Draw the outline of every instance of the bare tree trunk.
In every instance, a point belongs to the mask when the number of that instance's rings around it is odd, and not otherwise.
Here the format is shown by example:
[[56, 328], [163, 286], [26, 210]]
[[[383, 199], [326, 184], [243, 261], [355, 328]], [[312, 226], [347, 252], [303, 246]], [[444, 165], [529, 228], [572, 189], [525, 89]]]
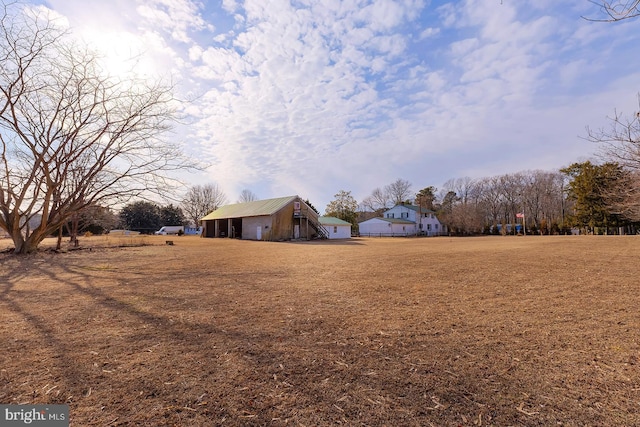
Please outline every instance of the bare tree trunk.
[[61, 250], [62, 236], [62, 225], [61, 225], [58, 232], [57, 242], [56, 246], [56, 250]]
[[74, 214], [71, 219], [71, 229], [70, 233], [71, 237], [71, 243], [72, 241], [74, 247], [78, 247], [79, 246], [78, 235], [79, 222], [79, 218], [78, 214]]
[[33, 233], [25, 239], [21, 231], [18, 230], [18, 234], [10, 233], [15, 247], [15, 254], [28, 254], [37, 251], [38, 245], [44, 239]]

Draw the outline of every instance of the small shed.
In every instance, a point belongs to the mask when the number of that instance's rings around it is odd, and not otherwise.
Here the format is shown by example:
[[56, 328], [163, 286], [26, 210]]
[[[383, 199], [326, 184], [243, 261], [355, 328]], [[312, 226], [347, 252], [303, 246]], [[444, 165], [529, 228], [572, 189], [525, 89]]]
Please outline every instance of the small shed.
[[302, 200], [297, 196], [284, 197], [236, 204], [226, 205], [210, 213], [200, 220], [203, 228], [202, 237], [223, 237], [255, 240], [278, 241], [296, 239], [327, 238], [326, 231], [319, 222], [319, 215]]
[[347, 239], [351, 238], [351, 228], [352, 224], [348, 222], [335, 217], [323, 216], [319, 218], [320, 224], [325, 228], [328, 234], [328, 239]]

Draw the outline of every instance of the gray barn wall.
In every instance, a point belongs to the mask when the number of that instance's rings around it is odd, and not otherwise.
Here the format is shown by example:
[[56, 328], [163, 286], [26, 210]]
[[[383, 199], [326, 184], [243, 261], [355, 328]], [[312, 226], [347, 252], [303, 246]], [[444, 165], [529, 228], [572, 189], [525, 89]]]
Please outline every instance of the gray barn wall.
[[260, 240], [270, 240], [272, 223], [271, 225], [271, 216], [258, 216], [256, 217], [247, 217], [243, 218], [242, 227], [242, 239], [249, 240], [257, 240], [257, 227], [261, 227], [262, 235]]

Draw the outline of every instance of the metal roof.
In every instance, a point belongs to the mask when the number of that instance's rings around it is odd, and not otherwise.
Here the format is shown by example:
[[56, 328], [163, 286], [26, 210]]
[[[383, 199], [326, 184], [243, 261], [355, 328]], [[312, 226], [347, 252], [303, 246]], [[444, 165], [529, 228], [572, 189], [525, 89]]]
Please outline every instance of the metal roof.
[[319, 219], [320, 224], [324, 225], [335, 226], [351, 226], [351, 223], [348, 222], [335, 217], [325, 216], [320, 216]]
[[430, 213], [435, 211], [425, 208], [421, 208], [420, 206], [405, 204], [395, 205], [397, 206], [402, 206], [414, 211], [422, 213]]
[[277, 198], [227, 205], [223, 206], [200, 219], [203, 221], [206, 220], [223, 219], [247, 217], [257, 216], [272, 215], [290, 203], [298, 199], [298, 196], [289, 196], [287, 197]]
[[360, 224], [371, 221], [378, 220], [384, 221], [389, 223], [398, 224], [416, 224], [415, 222], [405, 219], [395, 218], [391, 218], [375, 217], [359, 223]]

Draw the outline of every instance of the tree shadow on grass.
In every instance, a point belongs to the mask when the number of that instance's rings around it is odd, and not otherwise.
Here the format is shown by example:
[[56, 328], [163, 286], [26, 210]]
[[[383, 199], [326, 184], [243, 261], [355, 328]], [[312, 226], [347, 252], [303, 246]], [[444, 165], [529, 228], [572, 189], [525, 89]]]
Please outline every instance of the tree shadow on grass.
[[[8, 331], [4, 341], [14, 340], [16, 344], [7, 348], [13, 355], [22, 354], [22, 359], [7, 360], [4, 364], [10, 377], [3, 387], [4, 400], [13, 403], [68, 403], [72, 406], [71, 416], [84, 420], [93, 413], [102, 412], [100, 425], [106, 418], [162, 424], [166, 421], [181, 422], [194, 421], [195, 425], [207, 425], [211, 417], [222, 419], [243, 416], [243, 409], [227, 397], [225, 388], [217, 390], [199, 382], [209, 380], [230, 383], [225, 387], [236, 388], [252, 381], [257, 367], [266, 361], [283, 360], [283, 354], [272, 347], [275, 337], [267, 333], [247, 333], [237, 328], [220, 328], [211, 323], [195, 323], [175, 321], [175, 314], [158, 314], [139, 308], [134, 304], [94, 284], [96, 278], [92, 273], [63, 263], [34, 263], [24, 257], [14, 262], [15, 267], [0, 276], [5, 284], [0, 297], [0, 301], [18, 322], [24, 322], [29, 330], [22, 339], [18, 330]], [[100, 327], [122, 325], [121, 336], [116, 333], [97, 339], [89, 335], [86, 342], [79, 342], [73, 330], [81, 325], [65, 322], [81, 320], [86, 312], [108, 320], [97, 325], [95, 334], [101, 335]], [[52, 304], [45, 291], [38, 291], [36, 284], [21, 287], [24, 281], [35, 277], [59, 294]], [[51, 318], [65, 315], [70, 308], [64, 302], [65, 297], [76, 299], [77, 295], [83, 295], [70, 319]], [[135, 278], [130, 276], [125, 279], [116, 279], [120, 288], [138, 288]], [[223, 404], [214, 409], [201, 404], [206, 396], [213, 396]], [[189, 363], [195, 364], [195, 374], [177, 375], [173, 370], [186, 370]], [[167, 382], [156, 376], [165, 370]], [[146, 279], [146, 275], [138, 274], [138, 280]], [[43, 304], [48, 304], [48, 310], [41, 310]], [[25, 375], [30, 385], [25, 389]], [[56, 313], [56, 305], [62, 312]], [[157, 408], [150, 412], [149, 407]]]
[[[124, 271], [97, 252], [79, 259], [56, 255], [19, 259], [0, 273], [3, 285], [0, 300], [12, 322], [3, 333], [6, 346], [1, 400], [11, 403], [17, 395], [24, 403], [69, 403], [77, 425], [216, 425], [353, 424], [368, 425], [466, 425], [482, 423], [532, 425], [553, 424], [554, 419], [535, 414], [536, 388], [526, 388], [506, 348], [501, 352], [492, 341], [479, 345], [470, 334], [429, 333], [429, 325], [415, 324], [415, 330], [386, 334], [363, 323], [363, 330], [349, 324], [361, 313], [327, 295], [326, 305], [312, 293], [301, 301], [296, 289], [283, 278], [273, 282], [268, 289], [254, 283], [264, 271], [253, 275], [241, 271], [214, 279], [212, 269], [193, 273], [184, 289], [172, 288], [171, 271]], [[592, 423], [605, 424], [606, 419], [590, 413]], [[533, 396], [527, 401], [523, 400], [522, 390]], [[121, 256], [133, 256], [124, 250]]]
[[[256, 308], [233, 303], [233, 291], [219, 299], [202, 302], [178, 293], [157, 296], [153, 281], [159, 278], [148, 272], [132, 272], [122, 275], [111, 274], [100, 267], [73, 265], [52, 255], [49, 262], [32, 263], [24, 259], [2, 277], [7, 285], [0, 299], [13, 315], [23, 320], [34, 335], [9, 349], [12, 355], [23, 354], [29, 365], [17, 359], [7, 363], [11, 377], [3, 387], [6, 402], [18, 395], [23, 403], [69, 403], [72, 418], [81, 425], [105, 425], [110, 423], [159, 425], [170, 424], [208, 425], [222, 423], [233, 425], [283, 425], [291, 422], [318, 425], [353, 423], [372, 425], [416, 425], [452, 421], [441, 417], [454, 399], [460, 402], [471, 398], [475, 385], [486, 373], [471, 369], [451, 381], [447, 364], [431, 364], [431, 370], [420, 373], [407, 370], [412, 361], [399, 341], [400, 337], [381, 336], [368, 330], [357, 336], [344, 327], [348, 313], [324, 313], [320, 307], [314, 307], [311, 314], [301, 306], [289, 312], [286, 306], [279, 307], [284, 324], [265, 324]], [[37, 290], [37, 284], [22, 288], [21, 283], [35, 277], [59, 293], [55, 299]], [[17, 370], [29, 376], [31, 395], [25, 391], [24, 380], [11, 372]], [[36, 355], [29, 357], [26, 344], [39, 347]], [[193, 319], [187, 318], [192, 309], [199, 314]], [[466, 410], [477, 417], [477, 406]], [[228, 285], [240, 291], [242, 286], [235, 283]], [[202, 318], [207, 309], [211, 310], [211, 316]], [[73, 302], [73, 307], [66, 304], [66, 297]], [[68, 319], [54, 318], [64, 313]]]

